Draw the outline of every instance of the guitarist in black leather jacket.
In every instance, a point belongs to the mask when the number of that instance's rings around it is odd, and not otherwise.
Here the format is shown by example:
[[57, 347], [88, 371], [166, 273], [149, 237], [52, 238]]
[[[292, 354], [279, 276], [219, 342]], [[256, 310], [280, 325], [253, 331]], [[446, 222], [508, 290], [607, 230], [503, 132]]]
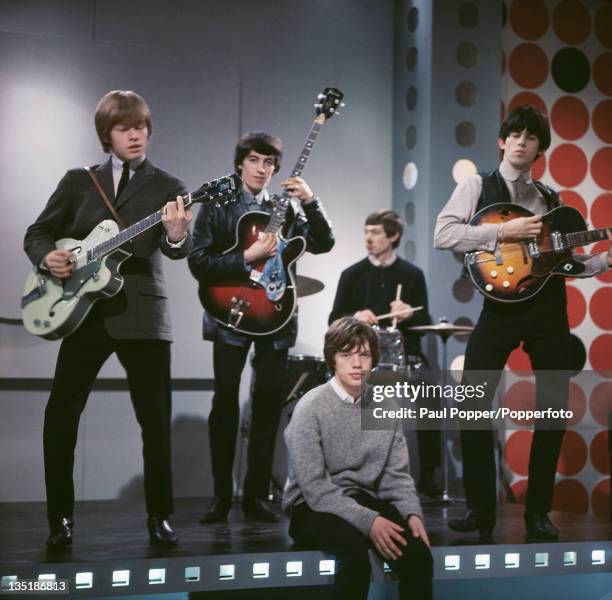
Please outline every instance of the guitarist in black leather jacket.
[[[494, 251], [498, 242], [524, 240], [537, 236], [542, 231], [542, 215], [560, 204], [560, 197], [555, 191], [531, 179], [532, 164], [550, 145], [550, 128], [547, 118], [535, 106], [523, 105], [510, 112], [500, 127], [497, 145], [505, 153], [498, 169], [488, 174], [471, 176], [459, 184], [438, 217], [434, 235], [434, 246], [459, 252], [478, 250]], [[465, 356], [464, 373], [484, 372], [487, 392], [474, 408], [489, 409], [502, 371], [511, 352], [522, 343], [536, 375], [536, 409], [566, 409], [568, 404], [569, 379], [574, 369], [564, 281], [562, 277], [553, 277], [539, 293], [523, 302], [507, 304], [486, 299], [476, 327], [469, 340]], [[489, 536], [494, 529], [497, 494], [493, 430], [490, 422], [483, 421], [477, 428], [462, 427], [463, 475], [468, 511], [465, 517], [451, 520], [448, 527], [459, 532], [479, 531], [482, 536]], [[552, 503], [557, 462], [566, 425], [565, 419], [536, 419], [529, 460], [529, 475], [524, 516], [528, 542], [557, 540], [558, 531], [548, 516]], [[532, 212], [535, 216], [514, 218], [501, 224], [490, 223], [474, 226], [469, 223], [474, 214], [485, 207], [500, 202], [513, 202]], [[593, 256], [573, 255], [586, 267], [580, 276], [591, 276], [606, 271], [612, 262], [612, 254], [604, 252]]]
[[[128, 226], [161, 209], [163, 229], [156, 225], [134, 240], [129, 249], [133, 254], [120, 268], [125, 281], [122, 290], [111, 298], [98, 301], [78, 329], [63, 340], [59, 351], [52, 389], [45, 413], [44, 434], [44, 455], [48, 518], [50, 530], [47, 546], [51, 551], [62, 551], [72, 544], [74, 505], [73, 466], [79, 419], [99, 370], [113, 351], [127, 372], [131, 398], [142, 431], [145, 493], [150, 542], [171, 547], [179, 541], [167, 518], [173, 511], [170, 433], [171, 429], [170, 314], [162, 270], [162, 253], [172, 259], [183, 259], [191, 248], [192, 240], [188, 230], [191, 219], [190, 208], [184, 209], [181, 195], [186, 191], [180, 179], [150, 164], [145, 155], [152, 129], [149, 107], [138, 94], [130, 91], [111, 91], [99, 101], [95, 114], [96, 129], [104, 152], [111, 154], [107, 162], [91, 168], [121, 219]], [[23, 246], [33, 264], [61, 279], [69, 277], [74, 268], [69, 251], [55, 249], [55, 242], [63, 238], [84, 239], [98, 223], [113, 216], [84, 168], [76, 168], [66, 173], [35, 223], [28, 228]]]
[[[244, 484], [243, 510], [246, 516], [254, 520], [274, 522], [278, 517], [266, 506], [275, 440], [280, 414], [284, 376], [288, 351], [295, 343], [297, 334], [297, 314], [279, 331], [267, 335], [248, 336], [221, 325], [205, 311], [203, 330], [204, 338], [213, 342], [214, 393], [209, 428], [215, 498], [208, 512], [200, 519], [202, 523], [224, 522], [230, 509], [233, 493], [232, 475], [239, 418], [239, 392], [241, 376], [251, 343], [255, 345], [253, 365], [255, 380], [252, 403], [252, 418], [248, 448], [247, 471]], [[276, 236], [264, 235], [245, 250], [239, 248], [224, 254], [235, 243], [236, 225], [243, 213], [254, 211], [270, 212], [272, 206], [266, 189], [275, 173], [279, 171], [282, 155], [282, 144], [279, 138], [260, 132], [247, 134], [239, 141], [235, 149], [234, 166], [243, 179], [243, 192], [238, 201], [219, 207], [212, 205], [202, 207], [197, 217], [193, 231], [194, 246], [188, 258], [189, 268], [201, 286], [219, 283], [228, 278], [244, 277], [251, 271], [250, 264], [273, 256], [276, 251]], [[331, 227], [320, 202], [302, 177], [290, 177], [281, 184], [292, 199], [292, 206], [287, 213], [284, 231], [286, 238], [301, 236], [305, 238], [308, 251], [316, 254], [330, 251], [335, 243]]]

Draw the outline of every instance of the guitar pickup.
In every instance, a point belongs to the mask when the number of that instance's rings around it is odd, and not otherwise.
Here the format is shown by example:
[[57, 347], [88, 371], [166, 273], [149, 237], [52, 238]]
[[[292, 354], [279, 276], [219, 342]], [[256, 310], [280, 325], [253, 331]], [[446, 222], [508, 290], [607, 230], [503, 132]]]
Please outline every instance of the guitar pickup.
[[562, 253], [566, 250], [565, 245], [563, 239], [563, 234], [557, 231], [551, 233], [551, 238], [553, 249], [556, 253]]
[[27, 294], [21, 298], [21, 307], [22, 309], [32, 302], [42, 297], [46, 292], [46, 280], [44, 277], [40, 277], [37, 281], [37, 286]]
[[536, 241], [534, 240], [530, 240], [527, 244], [528, 251], [529, 255], [532, 259], [536, 259], [540, 257], [541, 253], [538, 245]]

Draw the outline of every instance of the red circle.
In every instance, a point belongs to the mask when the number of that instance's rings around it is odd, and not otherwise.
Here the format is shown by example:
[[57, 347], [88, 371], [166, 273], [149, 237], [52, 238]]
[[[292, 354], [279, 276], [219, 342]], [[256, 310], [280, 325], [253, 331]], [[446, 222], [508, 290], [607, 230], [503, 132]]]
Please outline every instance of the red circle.
[[550, 157], [549, 162], [549, 169], [551, 174], [557, 183], [565, 187], [573, 187], [579, 184], [586, 177], [588, 165], [586, 156], [582, 150], [577, 146], [572, 144], [561, 144], [555, 148]]
[[610, 25], [612, 22], [612, 6], [608, 4], [600, 7], [600, 8], [595, 15], [595, 19], [594, 23], [595, 27], [595, 33], [601, 44], [607, 48], [612, 48], [612, 28]]
[[523, 43], [515, 47], [511, 53], [509, 61], [509, 70], [512, 77], [519, 86], [529, 89], [536, 88], [544, 83], [547, 77], [549, 69], [548, 59], [545, 52], [539, 46], [529, 43]]
[[[535, 410], [536, 402], [535, 403], [536, 388], [535, 383], [528, 381], [520, 381], [511, 385], [505, 393], [504, 398], [504, 405], [512, 410], [529, 411]], [[523, 426], [534, 424], [534, 419], [526, 420], [511, 419], [515, 424]]]
[[530, 431], [514, 431], [506, 441], [505, 449], [504, 450], [507, 464], [513, 472], [526, 477], [528, 474], [529, 458], [533, 433]]
[[568, 140], [577, 140], [587, 132], [589, 124], [589, 113], [584, 103], [578, 98], [574, 96], [562, 96], [553, 105], [551, 111], [551, 122], [554, 129], [559, 136]]
[[583, 321], [586, 315], [587, 310], [586, 301], [582, 292], [578, 289], [570, 285], [566, 285], [567, 295], [567, 311], [570, 328], [572, 329], [580, 325]]
[[[591, 255], [603, 252], [608, 252], [610, 245], [610, 241], [604, 240], [596, 243], [591, 249]], [[612, 269], [608, 269], [608, 270], [597, 276], [596, 277], [599, 281], [607, 283], [612, 283]]]
[[591, 174], [593, 179], [598, 186], [606, 190], [612, 190], [612, 147], [602, 147], [591, 157]]
[[603, 228], [612, 226], [612, 193], [603, 193], [594, 200], [591, 206], [591, 221], [594, 228]]
[[597, 88], [606, 96], [612, 96], [612, 77], [609, 76], [612, 71], [612, 52], [606, 52], [597, 57], [593, 64], [592, 78]]
[[514, 0], [510, 9], [509, 20], [512, 27], [517, 34], [521, 37], [528, 40], [535, 40], [541, 37], [547, 31], [549, 24], [549, 17], [546, 5], [540, 0]]
[[593, 418], [597, 423], [605, 427], [608, 427], [608, 419], [610, 412], [612, 412], [612, 382], [602, 382], [593, 389], [590, 396], [590, 411]]
[[610, 472], [610, 461], [608, 445], [608, 430], [604, 430], [597, 433], [592, 439], [590, 447], [590, 455], [591, 461], [596, 470], [604, 475], [608, 475]]
[[517, 504], [525, 504], [528, 482], [526, 478], [515, 481], [516, 482], [512, 483], [511, 488], [516, 500]]
[[581, 43], [588, 37], [591, 27], [590, 14], [582, 4], [576, 0], [563, 0], [554, 8], [552, 19], [552, 25], [555, 32], [561, 41], [567, 44], [574, 45]]
[[586, 411], [586, 395], [580, 386], [571, 380], [569, 387], [569, 410], [571, 410], [573, 414], [572, 418], [568, 420], [568, 426], [574, 426], [580, 422], [584, 416]]
[[510, 112], [519, 106], [525, 104], [529, 104], [534, 106], [539, 109], [546, 115], [548, 111], [545, 103], [539, 95], [535, 93], [531, 92], [520, 92], [513, 97], [508, 105], [508, 112]]
[[580, 472], [586, 464], [588, 457], [588, 448], [582, 436], [578, 433], [574, 431], [566, 431], [563, 440], [557, 466], [557, 472], [565, 476], [573, 476]]
[[603, 100], [594, 109], [592, 117], [592, 123], [594, 131], [601, 140], [608, 144], [612, 143], [612, 100]]
[[541, 154], [532, 164], [531, 170], [532, 172], [532, 178], [537, 180], [541, 178], [544, 174], [546, 167], [546, 159], [544, 154]]
[[612, 286], [607, 286], [598, 289], [594, 292], [590, 300], [589, 307], [589, 311], [592, 321], [600, 328], [608, 331], [612, 330]]
[[605, 377], [609, 377], [612, 376], [612, 335], [608, 334], [602, 334], [592, 341], [589, 351], [589, 360], [593, 369], [599, 372], [599, 374]]
[[510, 354], [507, 363], [508, 367], [514, 372], [522, 376], [527, 376], [532, 374], [532, 367], [530, 359], [527, 353], [523, 350], [523, 346], [521, 345]]
[[569, 512], [586, 514], [589, 506], [589, 499], [588, 494], [584, 486], [578, 481], [574, 479], [563, 479], [555, 484], [553, 500], [552, 504], [554, 510]]
[[582, 216], [586, 221], [587, 217], [587, 208], [586, 204], [581, 195], [576, 192], [572, 190], [563, 190], [559, 192], [563, 202], [563, 204], [574, 208], [579, 211]]
[[609, 518], [610, 514], [610, 479], [609, 477], [600, 481], [595, 486], [592, 491], [592, 500], [591, 502], [593, 513], [600, 517]]

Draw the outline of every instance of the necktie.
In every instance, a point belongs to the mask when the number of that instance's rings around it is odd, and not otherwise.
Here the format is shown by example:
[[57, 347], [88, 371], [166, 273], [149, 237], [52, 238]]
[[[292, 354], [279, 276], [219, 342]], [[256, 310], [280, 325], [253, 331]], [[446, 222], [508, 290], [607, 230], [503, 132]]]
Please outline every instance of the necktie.
[[129, 180], [130, 176], [130, 168], [129, 161], [123, 162], [123, 168], [122, 173], [115, 196], [115, 200], [117, 200], [126, 186]]
[[522, 173], [516, 181], [516, 198], [522, 200], [526, 198], [529, 187], [529, 185], [524, 178]]

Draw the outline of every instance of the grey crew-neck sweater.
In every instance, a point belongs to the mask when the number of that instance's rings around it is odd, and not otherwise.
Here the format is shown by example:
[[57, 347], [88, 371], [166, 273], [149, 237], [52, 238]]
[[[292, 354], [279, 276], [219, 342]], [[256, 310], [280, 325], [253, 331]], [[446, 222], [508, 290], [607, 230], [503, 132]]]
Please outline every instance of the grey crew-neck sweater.
[[342, 401], [328, 382], [308, 392], [298, 403], [284, 435], [288, 450], [289, 472], [283, 495], [283, 509], [287, 512], [294, 505], [304, 501], [313, 511], [330, 513], [344, 519], [367, 536], [378, 513], [360, 505], [350, 495], [352, 491], [361, 490], [377, 498], [391, 502], [406, 520], [412, 513], [423, 519], [421, 508], [413, 480], [409, 473], [409, 461], [406, 441], [399, 425], [393, 430], [361, 430], [361, 405]]

